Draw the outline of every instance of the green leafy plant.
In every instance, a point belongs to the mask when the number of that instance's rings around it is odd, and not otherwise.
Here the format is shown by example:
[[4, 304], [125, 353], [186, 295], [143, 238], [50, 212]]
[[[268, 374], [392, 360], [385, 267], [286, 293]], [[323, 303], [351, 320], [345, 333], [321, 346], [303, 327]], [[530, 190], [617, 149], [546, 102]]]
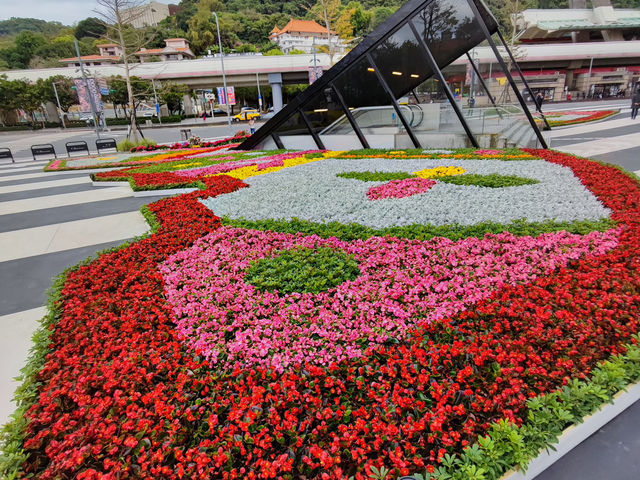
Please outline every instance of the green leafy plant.
[[396, 180], [401, 180], [415, 177], [416, 176], [406, 172], [381, 172], [377, 171], [371, 172], [372, 171], [362, 172], [353, 171], [351, 172], [346, 172], [337, 174], [338, 177], [349, 179], [355, 179], [367, 182], [389, 181]]
[[463, 175], [449, 176], [440, 177], [436, 180], [443, 182], [452, 184], [469, 186], [469, 185], [492, 188], [499, 188], [529, 185], [540, 183], [538, 180], [514, 176], [507, 176], [496, 174], [483, 175], [479, 174], [467, 174]]
[[222, 222], [228, 225], [240, 228], [274, 231], [295, 234], [299, 232], [309, 235], [317, 235], [323, 238], [335, 237], [344, 241], [351, 241], [359, 239], [367, 239], [374, 236], [391, 236], [421, 240], [428, 240], [435, 237], [444, 237], [455, 240], [471, 237], [482, 237], [488, 233], [497, 234], [507, 231], [519, 236], [538, 236], [542, 234], [565, 230], [570, 233], [585, 234], [595, 231], [604, 232], [618, 225], [613, 220], [605, 219], [594, 221], [559, 222], [551, 221], [534, 223], [524, 220], [518, 220], [508, 224], [486, 222], [470, 226], [453, 224], [440, 226], [418, 224], [377, 229], [358, 224], [343, 224], [338, 222], [322, 223], [316, 223], [296, 218], [291, 220], [275, 219], [258, 220], [234, 219], [225, 216]]
[[117, 150], [123, 152], [129, 152], [132, 148], [136, 147], [136, 143], [128, 139], [126, 139], [120, 142], [119, 142], [117, 146]]
[[247, 282], [255, 286], [261, 291], [278, 291], [283, 294], [287, 294], [295, 292], [304, 293], [317, 293], [331, 289], [347, 281], [356, 279], [361, 274], [354, 256], [329, 248], [320, 248], [314, 249], [300, 248], [280, 252], [277, 256], [252, 262], [245, 278]]

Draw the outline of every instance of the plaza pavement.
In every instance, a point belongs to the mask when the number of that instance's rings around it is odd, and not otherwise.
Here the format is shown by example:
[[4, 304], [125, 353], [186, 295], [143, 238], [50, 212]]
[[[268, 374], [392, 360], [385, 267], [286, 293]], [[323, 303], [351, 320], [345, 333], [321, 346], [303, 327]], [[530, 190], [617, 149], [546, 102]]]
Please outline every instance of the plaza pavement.
[[[46, 294], [53, 278], [67, 268], [102, 250], [112, 247], [147, 231], [148, 227], [139, 212], [141, 205], [155, 201], [158, 197], [134, 198], [130, 189], [122, 187], [92, 187], [87, 171], [44, 173], [42, 169], [47, 162], [21, 161], [15, 164], [0, 164], [0, 305], [0, 425], [5, 423], [13, 408], [10, 400], [17, 384], [11, 380], [19, 371], [28, 355], [31, 335], [45, 312]], [[640, 403], [636, 403], [542, 474], [535, 480], [638, 480], [640, 469]], [[640, 175], [640, 118], [632, 122], [626, 108], [620, 115], [601, 122], [554, 130], [549, 133], [551, 148], [616, 164]], [[70, 141], [69, 132], [47, 133], [46, 139], [58, 142]], [[34, 135], [22, 138], [18, 147], [24, 152], [29, 143], [46, 143]]]

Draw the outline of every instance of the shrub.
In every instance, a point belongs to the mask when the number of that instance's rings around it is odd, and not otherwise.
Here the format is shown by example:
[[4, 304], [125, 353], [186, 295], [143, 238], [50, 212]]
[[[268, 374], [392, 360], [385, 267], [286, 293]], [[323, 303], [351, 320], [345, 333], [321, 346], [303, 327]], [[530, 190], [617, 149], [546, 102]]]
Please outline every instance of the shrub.
[[128, 139], [126, 139], [118, 143], [117, 147], [118, 151], [127, 152], [132, 151], [130, 150], [136, 146], [134, 142]]

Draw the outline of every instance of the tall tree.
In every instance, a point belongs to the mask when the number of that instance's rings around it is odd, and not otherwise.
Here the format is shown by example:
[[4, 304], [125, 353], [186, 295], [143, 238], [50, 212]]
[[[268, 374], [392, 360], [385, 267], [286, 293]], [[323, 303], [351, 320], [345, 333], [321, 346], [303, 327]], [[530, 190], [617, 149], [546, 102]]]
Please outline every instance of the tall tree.
[[144, 30], [135, 30], [130, 28], [131, 24], [143, 15], [143, 0], [97, 0], [98, 8], [96, 12], [109, 32], [104, 36], [111, 42], [118, 45], [123, 53], [122, 58], [124, 66], [125, 80], [127, 86], [128, 104], [131, 111], [130, 120], [131, 132], [135, 142], [139, 141], [135, 110], [135, 97], [132, 85], [131, 74], [131, 63], [135, 58], [135, 53], [148, 43]]
[[79, 40], [86, 37], [100, 38], [107, 33], [107, 29], [103, 22], [99, 18], [93, 17], [89, 17], [77, 23], [74, 34], [76, 38]]
[[167, 82], [162, 84], [158, 94], [163, 103], [166, 104], [168, 109], [171, 114], [178, 112], [179, 113], [182, 107], [182, 103], [184, 96], [189, 94], [190, 90], [187, 85], [170, 82]]
[[319, 18], [320, 18], [327, 30], [328, 51], [330, 59], [330, 63], [333, 64], [333, 58], [335, 53], [335, 49], [333, 43], [332, 38], [334, 26], [337, 23], [341, 7], [341, 0], [317, 0], [317, 3], [309, 10]]

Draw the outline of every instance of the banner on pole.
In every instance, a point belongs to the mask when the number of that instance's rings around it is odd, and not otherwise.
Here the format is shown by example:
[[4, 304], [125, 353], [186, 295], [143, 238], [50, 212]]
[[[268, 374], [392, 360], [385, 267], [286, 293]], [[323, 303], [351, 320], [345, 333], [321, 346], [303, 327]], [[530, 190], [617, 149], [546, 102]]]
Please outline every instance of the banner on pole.
[[236, 98], [235, 91], [234, 87], [227, 87], [227, 92], [224, 91], [224, 87], [217, 87], [218, 96], [220, 105], [236, 105]]
[[96, 108], [96, 113], [101, 113], [103, 109], [103, 104], [102, 99], [97, 82], [94, 78], [88, 78], [85, 85], [83, 78], [74, 79], [80, 107], [82, 112], [91, 112], [91, 104], [90, 95], [93, 96], [94, 103]]
[[319, 66], [315, 66], [317, 67], [310, 67], [309, 70], [309, 82], [310, 86], [312, 84], [320, 78], [323, 74], [323, 67]]

